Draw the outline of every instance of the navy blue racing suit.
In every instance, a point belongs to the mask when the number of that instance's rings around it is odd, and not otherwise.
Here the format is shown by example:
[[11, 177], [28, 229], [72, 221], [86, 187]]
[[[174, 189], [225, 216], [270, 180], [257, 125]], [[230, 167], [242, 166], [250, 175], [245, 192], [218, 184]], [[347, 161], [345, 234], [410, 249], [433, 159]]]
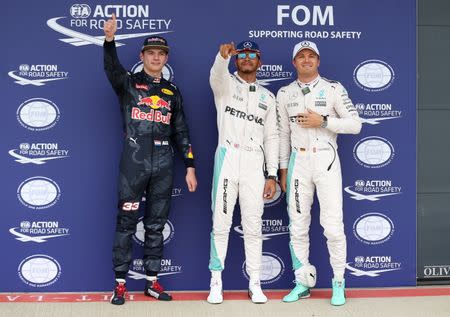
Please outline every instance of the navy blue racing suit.
[[109, 80], [118, 97], [122, 114], [125, 137], [120, 165], [118, 210], [113, 252], [113, 264], [116, 278], [125, 278], [132, 259], [132, 237], [136, 231], [136, 227], [139, 217], [139, 206], [145, 192], [146, 201], [145, 214], [143, 221], [145, 231], [144, 252], [144, 267], [148, 275], [153, 275], [160, 271], [163, 248], [163, 236], [162, 232], [168, 216], [173, 182], [173, 155], [172, 144], [176, 145], [183, 158], [186, 167], [194, 167], [194, 163], [188, 130], [183, 109], [182, 97], [178, 88], [170, 82], [162, 78], [154, 78], [142, 71], [135, 74], [126, 71], [119, 62], [114, 41], [109, 42], [104, 41], [104, 69]]

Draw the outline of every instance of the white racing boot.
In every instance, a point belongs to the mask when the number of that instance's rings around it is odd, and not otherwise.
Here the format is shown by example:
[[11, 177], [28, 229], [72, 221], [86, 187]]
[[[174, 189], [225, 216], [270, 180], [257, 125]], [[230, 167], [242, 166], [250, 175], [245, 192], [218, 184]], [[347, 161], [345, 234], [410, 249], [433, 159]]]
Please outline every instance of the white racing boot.
[[253, 303], [261, 304], [266, 303], [268, 299], [267, 298], [264, 294], [261, 288], [259, 280], [251, 280], [249, 283], [249, 296]]
[[207, 299], [207, 302], [211, 304], [219, 304], [223, 302], [223, 297], [222, 282], [221, 278], [216, 277], [212, 277], [211, 279], [210, 286], [210, 292]]

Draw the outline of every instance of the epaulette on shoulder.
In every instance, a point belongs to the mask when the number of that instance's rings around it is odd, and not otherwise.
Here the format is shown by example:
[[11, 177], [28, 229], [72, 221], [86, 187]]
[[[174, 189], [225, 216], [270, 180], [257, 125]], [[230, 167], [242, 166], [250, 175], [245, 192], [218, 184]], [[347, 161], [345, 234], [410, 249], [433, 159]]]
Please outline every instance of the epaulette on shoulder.
[[282, 92], [284, 93], [287, 92], [289, 88], [296, 85], [296, 81], [294, 81], [292, 82], [287, 85], [283, 86], [277, 91]]
[[268, 96], [272, 98], [273, 99], [275, 99], [275, 97], [273, 93], [271, 91], [264, 87], [260, 85], [261, 89], [268, 94]]
[[327, 82], [331, 85], [333, 89], [336, 89], [336, 87], [341, 85], [340, 82], [336, 81], [337, 80], [332, 80], [322, 77], [323, 80]]
[[174, 84], [171, 82], [168, 83], [175, 89], [178, 90], [178, 87]]
[[329, 83], [341, 84], [338, 82], [338, 81], [325, 78], [326, 77], [321, 77], [322, 79]]

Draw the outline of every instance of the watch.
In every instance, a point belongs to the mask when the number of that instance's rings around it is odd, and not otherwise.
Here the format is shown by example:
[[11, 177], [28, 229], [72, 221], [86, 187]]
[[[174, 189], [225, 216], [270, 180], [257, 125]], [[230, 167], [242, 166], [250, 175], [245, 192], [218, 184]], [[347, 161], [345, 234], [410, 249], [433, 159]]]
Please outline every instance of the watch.
[[320, 126], [322, 128], [326, 128], [328, 123], [328, 115], [322, 115], [323, 121]]
[[271, 179], [275, 181], [277, 181], [277, 177], [273, 175], [270, 175], [265, 178], [267, 179]]

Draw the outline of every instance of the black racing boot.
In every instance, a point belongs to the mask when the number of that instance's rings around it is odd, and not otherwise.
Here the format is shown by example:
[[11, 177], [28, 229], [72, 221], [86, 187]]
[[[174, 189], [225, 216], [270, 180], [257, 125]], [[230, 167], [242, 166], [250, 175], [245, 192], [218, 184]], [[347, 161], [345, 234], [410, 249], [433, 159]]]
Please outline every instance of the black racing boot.
[[172, 296], [164, 291], [163, 287], [159, 284], [157, 280], [149, 281], [147, 280], [146, 286], [144, 292], [145, 296], [150, 296], [162, 301], [170, 301], [172, 300]]
[[125, 302], [125, 297], [127, 292], [125, 280], [120, 279], [115, 281], [115, 287], [113, 293], [110, 299], [111, 304], [118, 305], [123, 305]]

